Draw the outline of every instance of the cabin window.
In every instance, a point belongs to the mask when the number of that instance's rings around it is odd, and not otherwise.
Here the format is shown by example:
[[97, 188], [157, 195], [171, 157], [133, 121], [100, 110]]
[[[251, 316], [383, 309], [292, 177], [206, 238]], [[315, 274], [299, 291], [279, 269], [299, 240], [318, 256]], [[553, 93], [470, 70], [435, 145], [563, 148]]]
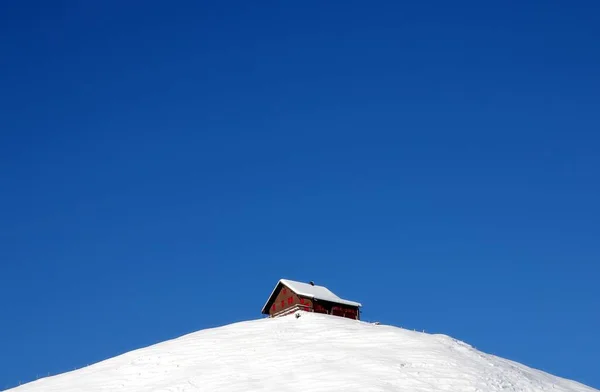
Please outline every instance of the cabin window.
[[276, 304], [273, 304], [272, 307], [272, 311], [275, 311], [276, 309]]
[[285, 306], [285, 300], [282, 300], [281, 303], [281, 307], [284, 308]]
[[304, 304], [305, 303], [304, 298], [300, 298], [300, 304]]
[[288, 305], [292, 305], [293, 303], [293, 299], [294, 298], [290, 297], [288, 299]]
[[287, 294], [287, 289], [286, 288], [282, 288], [284, 289], [282, 290], [284, 295]]

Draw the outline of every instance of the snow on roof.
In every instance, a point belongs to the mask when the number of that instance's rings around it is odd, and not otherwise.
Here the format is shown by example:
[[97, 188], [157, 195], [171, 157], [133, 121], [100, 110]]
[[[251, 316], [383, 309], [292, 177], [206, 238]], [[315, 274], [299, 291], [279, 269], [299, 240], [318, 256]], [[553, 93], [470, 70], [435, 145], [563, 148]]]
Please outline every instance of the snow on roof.
[[324, 286], [313, 285], [306, 283], [299, 282], [286, 279], [281, 279], [275, 287], [264, 306], [262, 311], [264, 314], [268, 306], [269, 302], [275, 293], [280, 284], [282, 284], [286, 286], [298, 295], [309, 298], [343, 304], [351, 306], [362, 307], [360, 303], [343, 299], [336, 295]]

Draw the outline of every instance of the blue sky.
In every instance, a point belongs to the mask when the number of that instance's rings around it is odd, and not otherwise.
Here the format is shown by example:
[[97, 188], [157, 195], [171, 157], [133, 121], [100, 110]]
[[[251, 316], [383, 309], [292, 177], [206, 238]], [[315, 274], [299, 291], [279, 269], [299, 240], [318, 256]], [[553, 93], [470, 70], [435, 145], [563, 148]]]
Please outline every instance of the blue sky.
[[0, 388], [69, 370], [195, 330], [260, 317], [260, 309], [278, 279], [312, 280], [364, 305], [363, 319], [451, 335], [480, 349], [600, 388], [598, 366], [600, 318], [600, 134], [600, 32], [597, 2], [418, 2], [262, 2], [121, 2], [111, 1], [4, 1], [0, 11]]

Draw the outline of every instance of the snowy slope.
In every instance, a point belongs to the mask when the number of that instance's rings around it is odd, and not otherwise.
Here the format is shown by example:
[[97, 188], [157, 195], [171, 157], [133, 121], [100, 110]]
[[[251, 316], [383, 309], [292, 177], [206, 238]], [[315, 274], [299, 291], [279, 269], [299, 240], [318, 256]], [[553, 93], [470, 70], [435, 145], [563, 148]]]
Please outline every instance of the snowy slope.
[[73, 372], [39, 380], [10, 390], [16, 392], [121, 392], [270, 391], [299, 392], [339, 391], [352, 392], [385, 391], [424, 392], [450, 391], [454, 392], [499, 391], [507, 392], [550, 391], [557, 392], [568, 391], [591, 392], [596, 390], [575, 382], [559, 378], [514, 362], [480, 352], [466, 344], [443, 335], [433, 335], [323, 315], [302, 312], [300, 318], [291, 316], [238, 323], [223, 327], [201, 331], [122, 355]]

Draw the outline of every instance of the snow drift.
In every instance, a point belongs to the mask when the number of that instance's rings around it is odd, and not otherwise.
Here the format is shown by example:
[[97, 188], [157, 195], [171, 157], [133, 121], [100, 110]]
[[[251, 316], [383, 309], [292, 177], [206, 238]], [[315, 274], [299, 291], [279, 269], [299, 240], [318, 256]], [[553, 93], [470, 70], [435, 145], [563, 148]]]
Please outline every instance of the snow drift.
[[299, 318], [293, 316], [244, 322], [201, 331], [145, 348], [133, 351], [79, 370], [39, 380], [10, 390], [14, 392], [173, 392], [220, 391], [236, 392], [265, 391], [304, 392], [334, 391], [357, 392], [380, 391], [425, 392], [450, 391], [454, 392], [499, 391], [508, 392], [551, 391], [594, 392], [592, 388], [536, 370], [514, 362], [483, 353], [464, 343], [443, 335], [433, 335], [318, 314], [301, 312]]

